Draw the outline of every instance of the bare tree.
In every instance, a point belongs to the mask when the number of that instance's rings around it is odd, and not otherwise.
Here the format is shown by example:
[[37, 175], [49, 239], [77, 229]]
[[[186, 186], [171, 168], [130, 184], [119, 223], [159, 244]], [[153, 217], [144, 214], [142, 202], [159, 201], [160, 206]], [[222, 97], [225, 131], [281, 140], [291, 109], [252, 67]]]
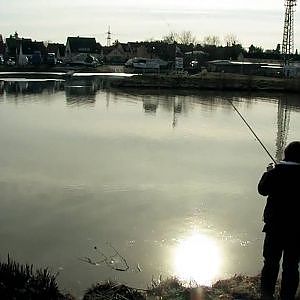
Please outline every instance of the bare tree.
[[196, 44], [196, 38], [192, 33], [191, 31], [183, 31], [179, 33], [175, 32], [171, 32], [165, 36], [163, 37], [163, 41], [167, 43], [171, 44], [175, 42], [182, 44], [188, 45], [191, 44]]
[[225, 45], [230, 46], [232, 46], [240, 43], [240, 42], [235, 34], [231, 33], [227, 34], [224, 38]]
[[220, 39], [219, 37], [214, 35], [212, 35], [204, 37], [203, 42], [204, 45], [216, 46], [220, 46], [221, 42], [220, 44]]
[[181, 32], [178, 36], [178, 41], [179, 43], [187, 45], [192, 44], [196, 44], [196, 38], [192, 33], [191, 31], [185, 31]]
[[178, 33], [174, 32], [171, 31], [170, 33], [164, 36], [163, 36], [162, 40], [164, 41], [162, 42], [165, 42], [169, 44], [171, 44], [175, 42], [178, 42]]

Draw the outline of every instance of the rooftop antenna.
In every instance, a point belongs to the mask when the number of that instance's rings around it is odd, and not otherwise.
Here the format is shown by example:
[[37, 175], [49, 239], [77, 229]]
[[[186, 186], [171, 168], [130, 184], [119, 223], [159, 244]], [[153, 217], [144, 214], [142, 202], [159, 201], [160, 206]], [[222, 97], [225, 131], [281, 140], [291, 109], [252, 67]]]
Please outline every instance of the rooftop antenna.
[[107, 47], [110, 47], [111, 45], [111, 36], [110, 25], [108, 28], [108, 31], [106, 32], [107, 36]]
[[288, 58], [291, 54], [294, 54], [294, 14], [297, 0], [285, 0], [285, 7], [286, 7], [285, 12], [284, 31], [283, 36], [282, 51], [282, 55], [283, 53], [285, 63], [287, 62]]

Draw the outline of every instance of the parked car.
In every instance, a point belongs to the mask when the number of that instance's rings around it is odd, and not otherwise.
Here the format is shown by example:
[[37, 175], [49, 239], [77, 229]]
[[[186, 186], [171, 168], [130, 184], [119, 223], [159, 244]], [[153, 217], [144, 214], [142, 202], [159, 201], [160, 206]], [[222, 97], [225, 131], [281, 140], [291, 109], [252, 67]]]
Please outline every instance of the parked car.
[[169, 64], [168, 62], [161, 59], [154, 59], [139, 57], [134, 57], [136, 58], [129, 59], [125, 64], [125, 72], [129, 73], [133, 72], [138, 73], [146, 73], [159, 72], [163, 70], [167, 70], [169, 68]]
[[70, 65], [79, 66], [83, 66], [96, 67], [100, 65], [98, 59], [93, 56], [89, 54], [79, 54], [74, 57], [73, 57], [71, 62], [69, 62]]
[[15, 60], [13, 59], [15, 58], [8, 58], [8, 60], [6, 62], [7, 65], [10, 66], [15, 66], [16, 64]]

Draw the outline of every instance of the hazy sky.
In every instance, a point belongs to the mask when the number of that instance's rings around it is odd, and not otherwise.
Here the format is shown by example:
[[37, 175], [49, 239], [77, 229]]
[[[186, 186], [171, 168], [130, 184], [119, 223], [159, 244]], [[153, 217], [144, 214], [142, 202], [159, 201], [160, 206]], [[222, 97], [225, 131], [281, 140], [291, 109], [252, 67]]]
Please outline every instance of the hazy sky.
[[[206, 35], [217, 35], [222, 40], [227, 33], [234, 33], [246, 48], [252, 44], [266, 48], [275, 48], [277, 44], [282, 42], [284, 14], [284, 0], [177, 0], [51, 0], [0, 0], [0, 32], [5, 37], [16, 31], [23, 37], [30, 37], [37, 40], [46, 40], [62, 42], [66, 42], [67, 36], [93, 36], [102, 44], [106, 44], [106, 34], [109, 24], [113, 33], [112, 38], [124, 42], [151, 39], [149, 38], [160, 39], [171, 31], [180, 32], [188, 29], [201, 41]], [[297, 40], [297, 32], [300, 32], [300, 13], [296, 12], [295, 17], [295, 46], [300, 49], [300, 38]]]

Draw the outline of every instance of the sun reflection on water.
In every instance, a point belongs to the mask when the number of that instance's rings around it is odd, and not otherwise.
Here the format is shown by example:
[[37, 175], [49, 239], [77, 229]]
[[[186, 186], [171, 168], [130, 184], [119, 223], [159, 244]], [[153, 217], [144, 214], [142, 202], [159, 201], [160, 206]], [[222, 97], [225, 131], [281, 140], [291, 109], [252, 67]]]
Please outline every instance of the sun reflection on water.
[[174, 263], [175, 275], [181, 280], [190, 282], [193, 281], [201, 285], [207, 285], [209, 286], [219, 277], [221, 270], [222, 259], [219, 247], [213, 239], [203, 234], [195, 233], [184, 239], [180, 240], [174, 252]]

